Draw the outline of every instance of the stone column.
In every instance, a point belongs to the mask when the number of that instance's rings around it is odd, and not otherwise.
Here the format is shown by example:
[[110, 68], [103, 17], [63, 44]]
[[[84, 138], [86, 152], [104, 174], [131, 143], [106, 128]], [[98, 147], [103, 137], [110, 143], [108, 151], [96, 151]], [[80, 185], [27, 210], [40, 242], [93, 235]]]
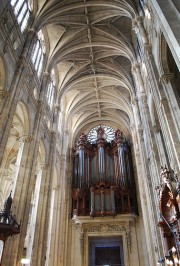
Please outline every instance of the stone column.
[[132, 72], [134, 76], [136, 84], [137, 90], [141, 93], [145, 93], [144, 87], [144, 83], [142, 78], [140, 70], [140, 66], [139, 64], [135, 64], [132, 68]]
[[159, 120], [162, 131], [166, 145], [167, 152], [170, 160], [171, 165], [176, 171], [180, 171], [180, 162], [179, 160], [180, 156], [180, 152], [179, 145], [176, 144], [180, 142], [179, 141], [178, 134], [176, 128], [177, 128], [174, 123], [174, 119], [175, 119], [172, 115], [172, 113], [170, 107], [170, 99], [166, 97], [166, 95], [163, 87], [161, 82], [159, 82], [159, 74], [153, 57], [151, 51], [148, 46], [145, 46], [144, 49], [145, 53], [144, 54], [144, 61], [146, 65], [152, 93], [155, 105]]
[[42, 258], [41, 259], [41, 261], [39, 260], [40, 265], [44, 264], [45, 263], [44, 259], [46, 255], [47, 244], [48, 243], [46, 242], [50, 240], [46, 238], [49, 236], [47, 234], [49, 226], [50, 212], [51, 212], [50, 207], [51, 199], [53, 191], [53, 181], [54, 173], [56, 158], [56, 131], [51, 132], [51, 144], [50, 148], [48, 161], [49, 165], [49, 168], [46, 175], [45, 182], [45, 190], [46, 188], [45, 194], [43, 198], [43, 215], [41, 215], [41, 223], [40, 221], [41, 227], [41, 231], [37, 242], [37, 244], [40, 238], [42, 242], [42, 249], [39, 245], [38, 248], [39, 250], [37, 254], [38, 257], [35, 261], [38, 261], [38, 258]]
[[47, 235], [48, 229], [47, 227], [45, 232], [45, 226], [47, 222], [48, 220], [49, 222], [49, 215], [47, 218], [47, 203], [49, 196], [49, 186], [48, 181], [50, 173], [50, 168], [48, 164], [44, 164], [46, 165], [42, 165], [42, 169], [41, 188], [40, 186], [38, 205], [36, 220], [35, 234], [34, 235], [33, 248], [31, 256], [31, 266], [36, 266], [44, 265], [45, 261], [46, 249], [44, 249], [43, 250], [44, 244], [46, 248], [47, 239]]
[[[152, 145], [152, 138], [150, 133], [149, 124], [149, 117], [147, 120], [147, 111], [142, 102], [144, 98], [140, 98], [133, 104], [134, 114], [136, 117], [136, 124], [138, 139], [141, 162], [139, 166], [139, 161], [136, 163], [138, 171], [138, 177], [142, 179], [139, 185], [140, 190], [144, 186], [143, 192], [140, 191], [141, 199], [142, 203], [143, 217], [146, 231], [146, 235], [149, 239], [146, 240], [149, 251], [150, 257], [149, 255], [150, 264], [154, 265], [158, 259], [157, 255], [151, 245], [148, 244], [148, 242], [155, 243], [159, 242], [158, 238], [156, 234], [157, 224], [156, 222], [158, 217], [154, 217], [153, 211], [154, 207], [156, 210], [156, 201], [153, 197], [154, 193], [152, 190], [152, 185], [151, 180], [153, 180], [153, 177], [156, 178], [156, 165], [154, 165], [155, 159], [153, 153], [154, 148]], [[147, 163], [147, 156], [151, 150], [152, 157], [150, 158], [152, 165], [153, 170], [150, 175], [149, 171], [150, 169]], [[140, 118], [138, 110], [140, 105], [141, 113], [141, 118]], [[143, 204], [144, 200], [145, 196], [147, 204]], [[144, 127], [139, 123], [142, 118], [142, 123]], [[150, 147], [147, 152], [147, 146]], [[146, 217], [150, 217], [147, 220]], [[151, 223], [149, 222], [151, 219]]]
[[[9, 238], [6, 243], [3, 260], [3, 264], [8, 266], [13, 265], [14, 265], [15, 262], [18, 263], [20, 262], [20, 258], [22, 258], [22, 254], [23, 250], [21, 250], [21, 254], [19, 260], [17, 259], [18, 253], [20, 249], [21, 243], [23, 240], [23, 235], [25, 239], [25, 234], [23, 230], [24, 226], [28, 222], [25, 220], [29, 217], [28, 216], [24, 216], [25, 207], [29, 190], [30, 190], [29, 184], [29, 180], [27, 177], [27, 173], [29, 177], [30, 170], [28, 159], [28, 155], [31, 150], [31, 146], [33, 141], [32, 136], [28, 135], [24, 136], [20, 136], [20, 140], [23, 146], [23, 152], [21, 157], [21, 161], [19, 163], [19, 169], [17, 177], [16, 185], [14, 193], [13, 202], [13, 207], [14, 211], [12, 211], [16, 213], [17, 220], [23, 220], [21, 227], [20, 234], [14, 238]], [[10, 253], [11, 251], [11, 255], [10, 257]]]
[[0, 158], [0, 163], [2, 162], [3, 154], [5, 148], [5, 144], [7, 141], [9, 134], [10, 129], [15, 111], [19, 98], [19, 96], [21, 88], [20, 84], [22, 77], [24, 68], [26, 67], [26, 61], [28, 57], [28, 52], [31, 46], [34, 39], [35, 33], [34, 29], [30, 29], [24, 47], [18, 62], [17, 65], [11, 85], [8, 94], [6, 92], [4, 99], [4, 105], [0, 118], [0, 125], [3, 127], [0, 127], [0, 151], [1, 149]]
[[[34, 183], [35, 173], [36, 169], [38, 152], [39, 148], [41, 129], [41, 122], [44, 109], [44, 103], [43, 101], [45, 93], [45, 90], [49, 76], [46, 72], [43, 77], [43, 83], [42, 81], [40, 100], [39, 99], [36, 115], [34, 122], [34, 126], [32, 134], [32, 138], [33, 140], [29, 148], [25, 157], [26, 161], [24, 165], [24, 172], [20, 172], [24, 174], [22, 181], [21, 179], [21, 184], [16, 186], [16, 191], [20, 192], [15, 192], [14, 203], [16, 207], [17, 213], [17, 217], [24, 220], [21, 227], [20, 238], [16, 237], [16, 241], [11, 240], [9, 245], [7, 244], [5, 249], [6, 251], [6, 266], [11, 266], [15, 263], [20, 263], [20, 259], [22, 258], [24, 245], [24, 241], [26, 233], [28, 220], [29, 211], [31, 199]], [[10, 257], [8, 257], [8, 252], [10, 249], [13, 255]], [[18, 193], [22, 193], [20, 198]]]
[[138, 38], [141, 39], [143, 44], [148, 44], [148, 38], [145, 30], [143, 24], [142, 18], [140, 16], [136, 16], [135, 20], [134, 21], [134, 25], [137, 30], [136, 31], [138, 35]]

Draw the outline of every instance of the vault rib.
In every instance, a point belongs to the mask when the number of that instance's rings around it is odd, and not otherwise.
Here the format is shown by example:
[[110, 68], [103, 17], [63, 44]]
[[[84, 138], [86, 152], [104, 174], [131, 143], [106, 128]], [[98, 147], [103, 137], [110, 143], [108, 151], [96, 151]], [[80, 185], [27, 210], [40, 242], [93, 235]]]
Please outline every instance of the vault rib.
[[[90, 52], [91, 68], [94, 76], [95, 96], [96, 94], [97, 105], [97, 109], [99, 116], [99, 118], [102, 118], [101, 113], [101, 109], [99, 96], [97, 80], [96, 75], [96, 71], [94, 63], [94, 57], [92, 45], [91, 26], [90, 28], [90, 26], [88, 14], [87, 6], [84, 7], [85, 13], [85, 17], [87, 25], [88, 36], [88, 40], [90, 45], [89, 48], [90, 46]], [[86, 3], [86, 0], [84, 0], [84, 3]]]

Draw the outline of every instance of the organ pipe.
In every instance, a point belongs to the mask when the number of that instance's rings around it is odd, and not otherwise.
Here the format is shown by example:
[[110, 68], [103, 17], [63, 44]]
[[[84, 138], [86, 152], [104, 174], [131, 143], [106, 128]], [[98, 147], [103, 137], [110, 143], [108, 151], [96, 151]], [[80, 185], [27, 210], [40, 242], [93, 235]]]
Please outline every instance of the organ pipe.
[[79, 171], [80, 183], [80, 187], [84, 186], [83, 185], [83, 183], [84, 179], [83, 181], [84, 175], [84, 150], [82, 149], [80, 149], [79, 154]]
[[118, 213], [129, 212], [134, 211], [137, 207], [135, 192], [134, 180], [130, 147], [128, 142], [120, 130], [116, 130], [114, 139], [111, 143], [107, 143], [103, 128], [99, 127], [97, 130], [97, 141], [93, 144], [89, 143], [85, 134], [80, 135], [75, 151], [74, 166], [74, 178], [72, 194], [73, 194], [73, 213], [78, 213], [78, 215], [85, 215], [88, 211], [91, 217], [109, 215], [115, 215]]

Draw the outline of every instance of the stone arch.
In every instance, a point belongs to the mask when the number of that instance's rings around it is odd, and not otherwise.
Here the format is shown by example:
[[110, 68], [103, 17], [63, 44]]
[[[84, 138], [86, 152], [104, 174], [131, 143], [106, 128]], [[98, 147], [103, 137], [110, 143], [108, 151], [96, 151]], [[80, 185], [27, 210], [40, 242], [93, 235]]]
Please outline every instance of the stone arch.
[[37, 156], [36, 163], [36, 168], [34, 181], [33, 186], [29, 211], [29, 217], [27, 227], [26, 235], [24, 245], [24, 256], [31, 261], [33, 249], [34, 240], [35, 236], [35, 226], [37, 218], [37, 214], [39, 206], [40, 199], [43, 195], [40, 192], [43, 181], [43, 171], [45, 167], [45, 159], [46, 157], [45, 146], [42, 140], [40, 140]]
[[23, 149], [25, 141], [28, 140], [29, 136], [29, 123], [28, 114], [27, 110], [25, 106], [21, 101], [17, 105], [15, 113], [12, 122], [9, 135], [4, 153], [4, 158], [2, 163], [0, 176], [1, 190], [1, 197], [2, 201], [0, 202], [3, 202], [10, 192], [12, 189], [12, 194], [14, 193], [18, 176], [19, 170], [20, 165], [23, 153]]

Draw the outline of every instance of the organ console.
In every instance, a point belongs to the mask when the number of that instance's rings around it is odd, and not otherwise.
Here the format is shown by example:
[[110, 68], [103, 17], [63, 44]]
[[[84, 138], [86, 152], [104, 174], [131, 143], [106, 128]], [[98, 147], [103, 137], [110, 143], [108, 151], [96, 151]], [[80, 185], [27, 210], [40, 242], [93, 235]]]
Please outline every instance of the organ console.
[[90, 215], [91, 217], [104, 216], [114, 216], [118, 214], [132, 213], [137, 214], [137, 207], [135, 183], [134, 178], [131, 154], [130, 145], [123, 133], [117, 129], [111, 142], [107, 142], [107, 138], [104, 127], [100, 126], [96, 128], [97, 136], [96, 140], [91, 144], [86, 135], [82, 133], [79, 138], [74, 150], [73, 179], [72, 193], [73, 205], [72, 203], [73, 211], [73, 215], [80, 216]]

